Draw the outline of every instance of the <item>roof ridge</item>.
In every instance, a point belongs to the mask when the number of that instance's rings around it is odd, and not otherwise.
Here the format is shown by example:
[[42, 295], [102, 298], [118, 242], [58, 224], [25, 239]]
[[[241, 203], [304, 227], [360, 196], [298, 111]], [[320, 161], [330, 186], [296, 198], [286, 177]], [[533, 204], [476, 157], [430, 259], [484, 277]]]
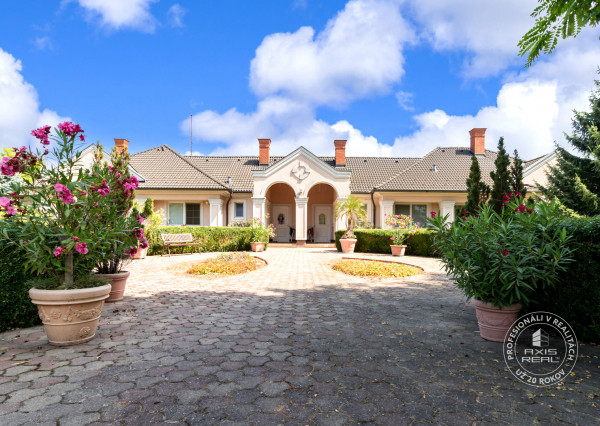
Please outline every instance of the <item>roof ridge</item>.
[[444, 149], [438, 146], [432, 150], [424, 156], [420, 158], [405, 169], [388, 179], [376, 186], [374, 189], [377, 189], [383, 186], [409, 170], [414, 167], [418, 164], [422, 162], [426, 158], [439, 149]]
[[138, 152], [130, 155], [132, 157], [136, 155], [145, 153], [161, 147], [166, 147], [170, 148], [167, 144], [163, 144], [163, 145], [156, 146], [145, 150], [143, 151]]
[[170, 147], [168, 145], [164, 144], [163, 146], [167, 148], [186, 163], [191, 166], [191, 167], [205, 176], [209, 179], [216, 183], [220, 186], [227, 190], [231, 190], [231, 188], [229, 188], [223, 184], [218, 181], [214, 178], [191, 163], [180, 154]]

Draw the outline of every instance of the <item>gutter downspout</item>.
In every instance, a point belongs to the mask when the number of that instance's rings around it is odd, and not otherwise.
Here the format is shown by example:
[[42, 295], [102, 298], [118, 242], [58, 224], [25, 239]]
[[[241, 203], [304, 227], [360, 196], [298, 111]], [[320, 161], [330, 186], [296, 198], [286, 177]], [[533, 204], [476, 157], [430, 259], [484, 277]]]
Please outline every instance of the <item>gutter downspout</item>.
[[233, 193], [232, 189], [229, 189], [229, 198], [226, 203], [226, 226], [229, 226], [229, 205], [232, 198], [232, 193]]
[[372, 210], [373, 227], [376, 228], [376, 208], [374, 200], [374, 194], [375, 190], [374, 188], [371, 192]]

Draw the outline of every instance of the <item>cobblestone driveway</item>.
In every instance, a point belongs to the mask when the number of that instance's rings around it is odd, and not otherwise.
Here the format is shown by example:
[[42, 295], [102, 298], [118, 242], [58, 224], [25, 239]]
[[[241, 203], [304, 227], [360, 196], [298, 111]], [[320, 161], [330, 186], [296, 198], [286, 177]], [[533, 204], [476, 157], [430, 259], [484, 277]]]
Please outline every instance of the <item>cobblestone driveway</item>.
[[38, 422], [65, 425], [100, 422], [133, 424], [170, 423], [206, 425], [215, 423], [268, 425], [284, 423], [341, 425], [363, 422], [397, 425], [421, 422], [469, 424], [475, 421], [526, 424], [560, 422], [598, 424], [600, 415], [599, 347], [582, 344], [574, 376], [558, 388], [538, 389], [518, 383], [505, 368], [499, 344], [483, 341], [478, 335], [474, 312], [441, 273], [436, 260], [406, 257], [405, 261], [425, 267], [427, 274], [400, 280], [371, 281], [350, 277], [330, 270], [327, 263], [342, 256], [331, 249], [272, 248], [260, 255], [269, 261], [269, 266], [242, 276], [217, 279], [197, 279], [169, 273], [166, 266], [214, 255], [155, 257], [135, 262], [124, 301], [105, 305], [98, 334], [90, 343], [67, 348], [49, 347], [40, 327], [0, 334], [0, 425]]

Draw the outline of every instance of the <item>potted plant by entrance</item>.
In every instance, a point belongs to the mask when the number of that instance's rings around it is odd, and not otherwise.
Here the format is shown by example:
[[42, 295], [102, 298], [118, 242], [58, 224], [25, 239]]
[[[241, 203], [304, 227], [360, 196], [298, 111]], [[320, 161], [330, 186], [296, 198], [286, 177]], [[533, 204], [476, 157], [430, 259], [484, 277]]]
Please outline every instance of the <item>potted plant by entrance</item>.
[[112, 204], [114, 214], [101, 217], [95, 221], [95, 226], [110, 229], [121, 229], [126, 231], [116, 233], [111, 241], [103, 246], [96, 265], [97, 269], [96, 275], [105, 278], [110, 282], [111, 290], [106, 302], [115, 302], [123, 299], [126, 285], [130, 272], [122, 270], [140, 250], [147, 249], [148, 245], [144, 235], [143, 218], [137, 209], [133, 208], [134, 192], [138, 185], [137, 179], [129, 174], [129, 155], [115, 147], [111, 153], [111, 166], [106, 166], [103, 159], [102, 148], [98, 143], [96, 151], [96, 156], [91, 170], [92, 174], [98, 174], [105, 166], [109, 171], [106, 177], [106, 184], [113, 189], [104, 195], [104, 202]]
[[105, 202], [104, 197], [114, 189], [109, 184], [111, 172], [106, 164], [97, 167], [92, 171], [81, 168], [81, 154], [76, 147], [76, 141], [84, 141], [85, 137], [80, 126], [69, 122], [60, 123], [53, 134], [49, 125], [32, 131], [32, 135], [40, 141], [42, 149], [15, 148], [13, 157], [4, 157], [0, 165], [1, 174], [10, 176], [20, 173], [22, 180], [12, 183], [8, 194], [0, 194], [0, 213], [4, 216], [0, 224], [5, 237], [28, 254], [25, 268], [38, 274], [29, 293], [33, 303], [37, 305], [49, 342], [54, 345], [68, 345], [86, 342], [94, 337], [104, 302], [110, 291], [110, 285], [91, 273], [95, 260], [119, 234], [130, 234], [133, 230], [120, 227], [110, 229], [98, 226], [104, 219], [119, 213], [114, 204]]
[[394, 229], [394, 235], [390, 237], [391, 245], [390, 243], [391, 251], [393, 256], [403, 256], [407, 247], [404, 242], [408, 236], [416, 231], [417, 227], [412, 218], [406, 215], [391, 215], [385, 214], [385, 223]]
[[[260, 218], [253, 218], [251, 221], [251, 233], [250, 240], [251, 250], [254, 252], [262, 252], [264, 251], [269, 240], [275, 236], [275, 228], [273, 224], [266, 225]], [[267, 214], [267, 221], [269, 217]]]
[[347, 223], [347, 229], [340, 239], [340, 242], [342, 253], [353, 253], [356, 245], [357, 240], [353, 231], [357, 225], [359, 220], [365, 223], [366, 219], [366, 208], [363, 202], [351, 195], [345, 199], [337, 202], [335, 208], [335, 214], [336, 218], [342, 217], [346, 217]]
[[429, 224], [436, 232], [435, 241], [446, 271], [468, 300], [473, 299], [482, 338], [493, 341], [504, 341], [508, 330], [517, 317], [520, 309], [536, 298], [536, 292], [543, 291], [545, 287], [555, 285], [558, 278], [558, 272], [564, 270], [567, 264], [572, 261], [572, 250], [569, 246], [570, 239], [565, 230], [552, 231], [560, 228], [561, 213], [556, 202], [539, 202], [528, 207], [520, 197], [510, 202], [505, 196], [506, 204], [502, 214], [498, 214], [489, 206], [483, 207], [478, 215], [465, 217], [451, 224], [447, 223], [448, 217], [439, 215], [428, 220]]

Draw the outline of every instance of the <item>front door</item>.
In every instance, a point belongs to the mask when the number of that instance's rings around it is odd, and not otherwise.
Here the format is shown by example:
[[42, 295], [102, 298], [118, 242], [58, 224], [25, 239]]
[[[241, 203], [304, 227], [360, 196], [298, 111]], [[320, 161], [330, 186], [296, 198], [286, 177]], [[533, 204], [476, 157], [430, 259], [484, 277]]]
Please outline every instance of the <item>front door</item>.
[[275, 231], [276, 235], [274, 238], [275, 242], [290, 242], [290, 225], [291, 227], [290, 206], [288, 205], [273, 205], [272, 209], [273, 213], [271, 220], [276, 229]]
[[314, 229], [314, 238], [315, 242], [324, 243], [329, 243], [331, 239], [333, 227], [332, 220], [332, 209], [330, 205], [324, 205], [320, 206], [315, 206]]

